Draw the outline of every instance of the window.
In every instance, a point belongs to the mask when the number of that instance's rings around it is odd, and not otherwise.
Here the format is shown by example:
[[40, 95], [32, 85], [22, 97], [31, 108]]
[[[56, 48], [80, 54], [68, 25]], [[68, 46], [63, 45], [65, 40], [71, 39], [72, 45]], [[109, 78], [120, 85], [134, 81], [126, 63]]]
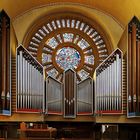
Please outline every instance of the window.
[[93, 77], [93, 74], [95, 69], [108, 55], [109, 54], [105, 39], [96, 29], [96, 28], [87, 22], [89, 20], [82, 20], [85, 18], [75, 15], [70, 16], [63, 14], [60, 16], [56, 14], [57, 15], [52, 15], [52, 21], [50, 17], [49, 20], [44, 19], [44, 23], [42, 23], [38, 27], [38, 29], [35, 29], [30, 36], [27, 42], [25, 39], [25, 41], [27, 45], [25, 45], [29, 51], [46, 69], [46, 74], [55, 78], [60, 81], [64, 80], [63, 79], [63, 73], [65, 70], [72, 69], [76, 72], [77, 80], [79, 82], [85, 79], [89, 76]]

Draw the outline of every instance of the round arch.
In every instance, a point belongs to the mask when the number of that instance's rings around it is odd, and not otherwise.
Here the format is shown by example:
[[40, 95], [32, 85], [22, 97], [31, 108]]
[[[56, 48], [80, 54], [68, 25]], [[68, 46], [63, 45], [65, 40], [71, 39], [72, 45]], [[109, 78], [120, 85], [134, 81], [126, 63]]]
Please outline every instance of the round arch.
[[80, 63], [78, 68], [74, 68], [77, 73], [77, 77], [78, 81], [79, 81], [83, 80], [83, 75], [85, 75], [84, 79], [88, 76], [92, 77], [95, 69], [99, 64], [101, 62], [111, 53], [113, 49], [112, 44], [107, 35], [99, 24], [95, 21], [81, 14], [75, 12], [71, 12], [61, 11], [62, 12], [57, 12], [49, 13], [35, 22], [30, 28], [26, 34], [24, 38], [23, 44], [36, 59], [41, 63], [42, 63], [46, 70], [47, 75], [50, 75], [60, 80], [64, 79], [63, 78], [63, 71], [65, 71], [65, 69], [60, 68], [56, 63], [56, 55], [57, 50], [61, 48], [70, 46], [74, 48], [79, 52], [81, 59], [81, 65]]

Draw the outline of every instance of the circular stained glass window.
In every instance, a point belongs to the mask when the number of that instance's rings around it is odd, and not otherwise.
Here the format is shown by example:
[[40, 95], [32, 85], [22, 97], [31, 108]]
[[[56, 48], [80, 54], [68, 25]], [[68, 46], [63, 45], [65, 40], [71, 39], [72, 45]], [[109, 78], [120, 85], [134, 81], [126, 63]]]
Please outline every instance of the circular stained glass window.
[[60, 49], [59, 49], [56, 54], [56, 59], [55, 57], [56, 61], [56, 64], [57, 62], [58, 66], [65, 70], [70, 69], [77, 68], [81, 60], [81, 57], [78, 51], [75, 49], [71, 47], [64, 47]]

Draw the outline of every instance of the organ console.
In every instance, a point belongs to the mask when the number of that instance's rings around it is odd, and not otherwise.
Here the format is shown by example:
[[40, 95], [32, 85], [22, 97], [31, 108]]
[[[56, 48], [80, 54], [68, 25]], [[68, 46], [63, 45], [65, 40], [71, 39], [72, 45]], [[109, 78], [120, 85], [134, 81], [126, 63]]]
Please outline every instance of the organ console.
[[11, 91], [10, 87], [11, 81], [11, 73], [10, 60], [11, 62], [10, 53], [10, 19], [7, 14], [3, 11], [1, 11], [0, 14], [0, 114], [7, 115], [11, 115]]
[[98, 114], [118, 114], [122, 113], [122, 53], [120, 49], [117, 49], [111, 54], [96, 68], [95, 73], [96, 76], [95, 81], [95, 113]]

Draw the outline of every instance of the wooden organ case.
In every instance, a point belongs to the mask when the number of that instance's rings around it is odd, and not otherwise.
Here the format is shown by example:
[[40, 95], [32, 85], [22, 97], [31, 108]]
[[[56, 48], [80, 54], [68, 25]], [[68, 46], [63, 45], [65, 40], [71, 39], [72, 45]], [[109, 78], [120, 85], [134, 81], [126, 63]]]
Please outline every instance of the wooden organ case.
[[65, 70], [64, 83], [64, 117], [68, 118], [72, 118], [70, 117], [75, 118], [76, 116], [76, 75], [74, 71], [70, 69], [66, 71]]
[[128, 91], [128, 105], [127, 116], [129, 117], [133, 117], [140, 116], [140, 24], [139, 20], [135, 17], [133, 17], [133, 18], [128, 25], [128, 43], [127, 58], [128, 64], [127, 68], [128, 72], [127, 74], [128, 86], [127, 93]]
[[11, 71], [10, 64], [11, 58], [10, 51], [10, 19], [7, 14], [3, 11], [1, 11], [0, 14], [0, 114], [6, 115], [10, 115], [11, 113], [11, 91], [10, 87], [11, 83]]

